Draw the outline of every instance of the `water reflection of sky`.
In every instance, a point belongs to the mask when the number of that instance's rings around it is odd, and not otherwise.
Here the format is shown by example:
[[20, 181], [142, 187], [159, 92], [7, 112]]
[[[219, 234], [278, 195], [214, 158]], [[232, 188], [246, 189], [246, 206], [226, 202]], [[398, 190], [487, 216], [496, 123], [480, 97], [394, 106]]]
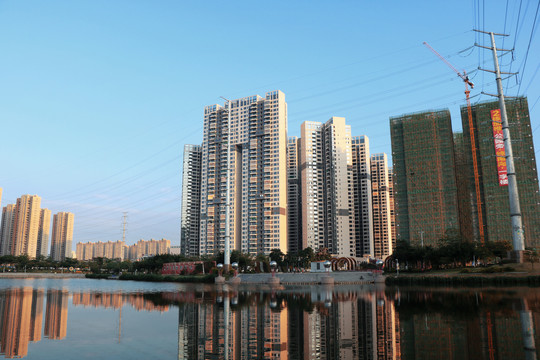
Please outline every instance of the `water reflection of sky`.
[[540, 339], [534, 328], [540, 319], [540, 290], [525, 288], [501, 289], [421, 290], [393, 289], [362, 286], [272, 288], [265, 286], [216, 287], [212, 285], [130, 282], [78, 279], [63, 280], [49, 279], [0, 280], [0, 350], [6, 358], [63, 359], [107, 358], [122, 359], [252, 359], [256, 358], [289, 359], [382, 359], [452, 358], [459, 359], [536, 358], [536, 345]]

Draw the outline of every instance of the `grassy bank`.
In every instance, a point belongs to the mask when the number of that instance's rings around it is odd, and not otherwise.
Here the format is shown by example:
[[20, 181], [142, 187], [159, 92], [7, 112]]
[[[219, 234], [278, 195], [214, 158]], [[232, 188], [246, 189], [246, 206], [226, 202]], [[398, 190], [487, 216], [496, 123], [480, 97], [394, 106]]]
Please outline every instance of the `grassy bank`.
[[[170, 275], [148, 274], [123, 274], [118, 277], [113, 279], [120, 280], [147, 281], [154, 282], [169, 282], [192, 283], [213, 283], [216, 276], [212, 274], [204, 275], [180, 275], [176, 276]], [[86, 274], [86, 278], [97, 279], [109, 279], [112, 277], [108, 274]]]

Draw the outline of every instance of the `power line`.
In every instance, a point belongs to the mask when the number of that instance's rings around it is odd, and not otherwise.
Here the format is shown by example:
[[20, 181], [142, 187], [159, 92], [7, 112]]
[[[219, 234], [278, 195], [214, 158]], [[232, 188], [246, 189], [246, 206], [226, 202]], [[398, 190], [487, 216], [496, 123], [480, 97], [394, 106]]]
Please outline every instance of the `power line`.
[[519, 95], [521, 86], [522, 83], [525, 70], [528, 57], [531, 44], [534, 33], [537, 18], [540, 7], [540, 0], [538, 2], [538, 3], [533, 23], [531, 31], [531, 33], [527, 49], [523, 67], [522, 69], [522, 73], [521, 80], [520, 80], [517, 94]]

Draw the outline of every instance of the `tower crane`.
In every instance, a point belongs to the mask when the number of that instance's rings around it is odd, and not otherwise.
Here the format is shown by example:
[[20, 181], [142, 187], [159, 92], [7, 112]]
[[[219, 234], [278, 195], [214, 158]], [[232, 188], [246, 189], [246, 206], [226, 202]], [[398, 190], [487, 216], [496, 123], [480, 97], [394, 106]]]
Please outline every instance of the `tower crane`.
[[469, 85], [472, 90], [475, 86], [469, 79], [465, 71], [461, 73], [449, 62], [435, 50], [426, 42], [422, 43], [448, 66], [462, 79], [465, 85], [465, 92], [467, 104], [469, 130], [471, 142], [473, 168], [474, 174], [475, 188], [478, 218], [479, 234], [481, 243], [483, 244], [485, 239], [484, 235], [484, 231], [482, 211], [482, 206], [478, 171], [477, 152], [472, 117], [472, 112], [470, 100], [470, 94]]

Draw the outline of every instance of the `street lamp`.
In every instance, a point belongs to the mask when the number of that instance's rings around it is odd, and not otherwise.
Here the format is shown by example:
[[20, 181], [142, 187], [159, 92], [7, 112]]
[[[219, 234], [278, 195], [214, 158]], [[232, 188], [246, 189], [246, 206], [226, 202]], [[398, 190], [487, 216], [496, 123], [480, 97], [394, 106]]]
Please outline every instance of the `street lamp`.
[[227, 131], [227, 152], [226, 193], [226, 206], [225, 243], [224, 256], [225, 270], [228, 271], [230, 263], [230, 156], [231, 134], [230, 130], [231, 120], [231, 115], [232, 101], [226, 98], [221, 96], [222, 99], [228, 102], [228, 108]]
[[272, 273], [272, 277], [275, 277], [275, 271], [277, 267], [277, 265], [276, 261], [271, 261], [270, 264], [271, 269]]
[[324, 263], [324, 266], [326, 270], [326, 272], [330, 272], [329, 271], [331, 265], [331, 262], [328, 260], [327, 259]]
[[219, 273], [220, 278], [222, 275], [223, 264], [222, 263], [218, 263], [217, 266], [218, 271]]

